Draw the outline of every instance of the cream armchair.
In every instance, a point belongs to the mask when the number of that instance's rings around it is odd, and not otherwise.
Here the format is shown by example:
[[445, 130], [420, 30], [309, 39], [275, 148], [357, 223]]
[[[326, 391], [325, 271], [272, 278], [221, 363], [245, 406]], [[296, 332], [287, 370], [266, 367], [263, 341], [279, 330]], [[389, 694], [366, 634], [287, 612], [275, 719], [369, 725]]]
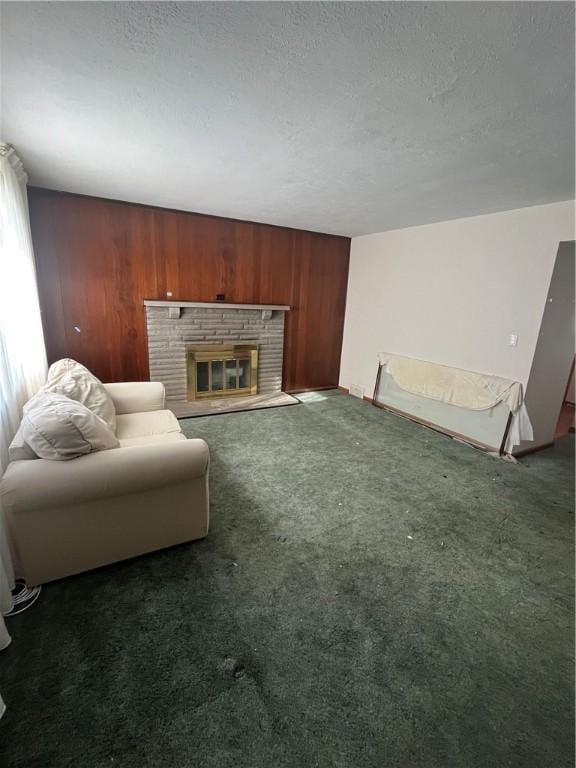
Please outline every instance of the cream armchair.
[[17, 572], [32, 586], [162, 548], [207, 536], [209, 521], [209, 495], [208, 484], [209, 452], [206, 443], [199, 439], [187, 440], [172, 412], [164, 409], [164, 386], [154, 382], [105, 384], [116, 406], [118, 448], [93, 453], [68, 461], [54, 461], [24, 457], [27, 449], [17, 434], [9, 452], [12, 458], [0, 486], [0, 496], [14, 546]]

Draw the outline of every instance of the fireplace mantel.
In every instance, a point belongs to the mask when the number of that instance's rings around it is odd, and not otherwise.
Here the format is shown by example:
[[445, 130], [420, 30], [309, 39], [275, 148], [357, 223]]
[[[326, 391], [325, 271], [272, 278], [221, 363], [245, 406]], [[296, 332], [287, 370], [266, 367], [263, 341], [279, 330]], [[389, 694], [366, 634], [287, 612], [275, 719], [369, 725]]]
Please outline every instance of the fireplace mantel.
[[249, 304], [239, 303], [229, 303], [220, 301], [210, 302], [200, 302], [169, 300], [144, 300], [144, 305], [152, 307], [168, 307], [170, 311], [170, 318], [177, 319], [180, 315], [181, 308], [220, 308], [240, 310], [258, 310], [262, 312], [262, 320], [270, 319], [272, 311], [288, 311], [292, 308], [288, 305]]
[[177, 300], [144, 300], [144, 306], [169, 307], [177, 306], [181, 307], [212, 308], [222, 307], [230, 309], [261, 310], [284, 311], [288, 311], [292, 308], [288, 305], [249, 304], [243, 303], [229, 303], [221, 301], [207, 302], [179, 301]]

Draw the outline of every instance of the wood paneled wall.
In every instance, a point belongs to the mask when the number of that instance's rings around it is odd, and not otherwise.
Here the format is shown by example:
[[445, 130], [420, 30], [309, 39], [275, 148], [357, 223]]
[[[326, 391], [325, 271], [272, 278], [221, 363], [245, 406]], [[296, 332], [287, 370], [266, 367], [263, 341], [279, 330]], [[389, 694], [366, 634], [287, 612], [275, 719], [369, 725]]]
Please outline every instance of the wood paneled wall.
[[293, 391], [337, 386], [338, 382], [348, 270], [350, 239], [340, 237], [32, 188], [29, 192], [30, 213], [47, 350], [50, 361], [67, 356], [81, 361], [104, 381], [146, 380], [149, 372], [143, 299], [165, 299], [169, 290], [177, 300], [214, 301], [217, 294], [225, 294], [226, 302], [290, 304], [285, 327], [284, 390]]

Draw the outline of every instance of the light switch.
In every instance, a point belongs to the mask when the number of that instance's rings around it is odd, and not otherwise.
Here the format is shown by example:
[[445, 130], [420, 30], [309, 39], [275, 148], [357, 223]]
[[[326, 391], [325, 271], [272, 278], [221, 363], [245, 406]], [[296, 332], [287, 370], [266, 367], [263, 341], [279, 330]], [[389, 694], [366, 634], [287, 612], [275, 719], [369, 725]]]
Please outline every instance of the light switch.
[[517, 346], [518, 340], [518, 335], [516, 334], [510, 334], [509, 341], [509, 345], [512, 346]]

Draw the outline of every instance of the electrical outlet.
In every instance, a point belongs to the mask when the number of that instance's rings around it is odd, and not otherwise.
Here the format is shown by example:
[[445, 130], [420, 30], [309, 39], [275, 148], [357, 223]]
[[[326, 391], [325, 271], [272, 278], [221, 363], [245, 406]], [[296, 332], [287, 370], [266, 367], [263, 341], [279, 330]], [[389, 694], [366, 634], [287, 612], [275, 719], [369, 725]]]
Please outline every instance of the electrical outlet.
[[349, 390], [349, 394], [356, 397], [363, 399], [364, 393], [363, 387], [359, 385], [355, 384], [354, 384], [350, 386]]
[[518, 335], [516, 334], [510, 334], [509, 341], [509, 345], [512, 346], [517, 346], [518, 340]]

